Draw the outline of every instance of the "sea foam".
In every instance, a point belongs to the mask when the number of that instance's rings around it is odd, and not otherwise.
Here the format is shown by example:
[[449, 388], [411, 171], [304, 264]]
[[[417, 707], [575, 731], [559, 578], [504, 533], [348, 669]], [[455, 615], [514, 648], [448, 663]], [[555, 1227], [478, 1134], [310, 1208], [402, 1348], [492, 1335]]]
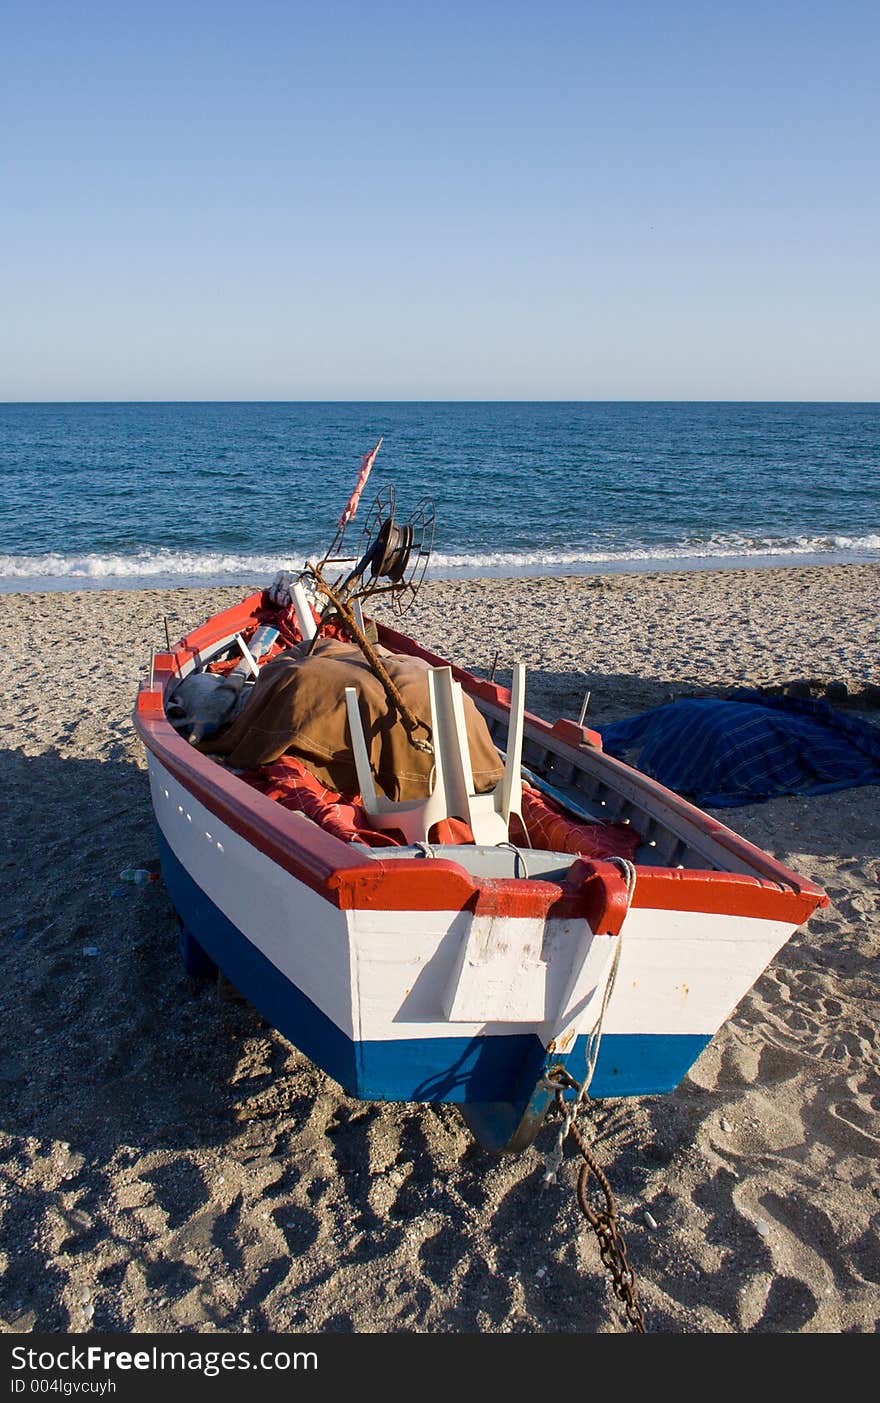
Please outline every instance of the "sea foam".
[[[427, 577], [441, 579], [619, 572], [629, 570], [721, 567], [785, 563], [863, 562], [880, 559], [880, 535], [779, 538], [717, 535], [706, 540], [628, 549], [434, 552]], [[0, 592], [27, 589], [116, 588], [232, 584], [263, 584], [281, 570], [295, 572], [303, 568], [305, 556], [159, 550], [116, 553], [0, 555]]]

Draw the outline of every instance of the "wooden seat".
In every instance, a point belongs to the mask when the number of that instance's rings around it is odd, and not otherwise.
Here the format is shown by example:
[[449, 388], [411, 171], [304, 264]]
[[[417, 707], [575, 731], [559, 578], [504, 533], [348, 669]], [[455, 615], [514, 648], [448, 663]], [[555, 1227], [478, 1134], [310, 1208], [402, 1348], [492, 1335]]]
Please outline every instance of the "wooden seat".
[[507, 841], [511, 813], [521, 818], [522, 795], [521, 762], [524, 715], [525, 667], [519, 662], [514, 667], [505, 773], [492, 791], [476, 795], [468, 746], [461, 684], [454, 680], [449, 667], [427, 669], [434, 758], [434, 781], [432, 793], [426, 798], [397, 803], [377, 793], [373, 779], [355, 688], [344, 689], [353, 752], [363, 806], [375, 827], [400, 829], [409, 843], [428, 842], [431, 827], [444, 818], [458, 818], [468, 823], [476, 843], [493, 845]]

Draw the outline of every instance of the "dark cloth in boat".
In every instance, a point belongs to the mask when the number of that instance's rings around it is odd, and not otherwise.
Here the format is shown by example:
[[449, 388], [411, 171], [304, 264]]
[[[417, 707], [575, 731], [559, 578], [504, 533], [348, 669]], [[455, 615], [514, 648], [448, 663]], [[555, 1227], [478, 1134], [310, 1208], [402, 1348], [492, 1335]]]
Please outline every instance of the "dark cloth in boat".
[[607, 753], [628, 762], [672, 790], [710, 808], [732, 807], [784, 795], [817, 795], [855, 786], [880, 783], [880, 728], [860, 718], [842, 714], [823, 701], [769, 696], [753, 691], [738, 691], [729, 699], [683, 699], [602, 728], [603, 747]]
[[[285, 754], [295, 755], [329, 788], [343, 795], [358, 794], [358, 782], [352, 754], [344, 692], [349, 685], [357, 690], [371, 768], [378, 788], [391, 800], [403, 802], [429, 795], [434, 756], [413, 747], [395, 709], [390, 706], [385, 690], [356, 645], [332, 638], [320, 639], [310, 655], [294, 647], [263, 666], [247, 703], [229, 727], [220, 735], [198, 746], [204, 753], [224, 756], [233, 769], [253, 771]], [[466, 693], [463, 698], [468, 743], [476, 792], [481, 793], [495, 787], [504, 769], [484, 720]], [[383, 651], [382, 660], [407, 705], [422, 722], [431, 723], [426, 665], [420, 660]]]

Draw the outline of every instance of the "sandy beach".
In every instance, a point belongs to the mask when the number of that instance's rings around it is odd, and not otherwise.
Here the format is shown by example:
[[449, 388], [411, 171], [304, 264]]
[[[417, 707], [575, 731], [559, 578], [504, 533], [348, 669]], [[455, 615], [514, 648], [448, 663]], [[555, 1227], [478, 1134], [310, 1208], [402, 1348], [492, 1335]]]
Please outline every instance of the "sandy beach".
[[[541, 1185], [551, 1126], [521, 1156], [495, 1158], [476, 1148], [454, 1108], [355, 1102], [225, 987], [199, 986], [181, 971], [173, 913], [161, 881], [139, 888], [121, 883], [119, 870], [157, 859], [143, 754], [129, 720], [138, 678], [164, 639], [163, 614], [177, 636], [248, 591], [226, 588], [0, 595], [3, 827], [0, 980], [0, 1331], [623, 1332], [627, 1327], [573, 1195], [578, 1160], [570, 1152], [556, 1186]], [[788, 943], [673, 1095], [593, 1103], [597, 1155], [615, 1190], [649, 1331], [665, 1333], [874, 1332], [880, 1323], [880, 1007], [875, 974], [880, 945], [880, 790], [870, 787], [723, 811], [723, 821], [825, 888], [832, 902]], [[717, 694], [741, 685], [824, 694], [878, 722], [880, 566], [823, 566], [428, 584], [403, 626], [430, 647], [477, 672], [527, 663], [527, 708], [549, 718], [578, 715], [585, 689], [592, 692], [588, 717], [596, 726], [685, 694]]]

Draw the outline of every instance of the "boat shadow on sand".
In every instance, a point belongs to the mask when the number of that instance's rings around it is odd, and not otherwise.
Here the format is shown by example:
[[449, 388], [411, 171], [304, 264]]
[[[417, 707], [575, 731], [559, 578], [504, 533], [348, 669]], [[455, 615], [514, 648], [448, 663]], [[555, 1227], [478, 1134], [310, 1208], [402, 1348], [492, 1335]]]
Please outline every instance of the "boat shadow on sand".
[[[462, 1330], [512, 1328], [588, 1332], [607, 1327], [608, 1307], [597, 1253], [574, 1246], [579, 1224], [569, 1181], [542, 1194], [543, 1158], [555, 1134], [548, 1125], [525, 1155], [498, 1160], [475, 1146], [453, 1106], [369, 1105], [351, 1099], [226, 987], [194, 982], [181, 969], [175, 916], [161, 880], [137, 888], [120, 880], [120, 869], [154, 865], [157, 853], [144, 771], [127, 759], [90, 760], [0, 752], [0, 786], [7, 797], [0, 963], [0, 1176], [16, 1186], [3, 1216], [4, 1241], [15, 1246], [0, 1277], [0, 1317], [12, 1328], [51, 1330], [144, 1328], [132, 1321], [156, 1318], [156, 1328], [183, 1329], [192, 1318], [232, 1330], [288, 1329], [349, 1330], [361, 1327], [335, 1301], [333, 1284], [350, 1269], [386, 1260], [390, 1276], [377, 1328]], [[598, 1147], [622, 1203], [640, 1204], [650, 1179], [695, 1143], [718, 1097], [689, 1077], [673, 1095], [597, 1105]], [[634, 1223], [630, 1258], [686, 1309], [691, 1291], [735, 1323], [740, 1282], [722, 1269], [676, 1282], [674, 1245], [661, 1249]], [[709, 1224], [723, 1237], [731, 1190], [720, 1166], [700, 1192]], [[803, 1292], [752, 1328], [802, 1328], [814, 1305]], [[80, 1321], [70, 1279], [87, 1267], [94, 1284], [94, 1316]], [[133, 1269], [164, 1310], [152, 1317], [123, 1290]], [[680, 1312], [668, 1314], [655, 1294], [651, 1328], [680, 1330]], [[227, 1282], [223, 1295], [213, 1289], [218, 1273]]]
[[34, 757], [8, 751], [0, 754], [0, 783], [10, 802], [7, 865], [10, 877], [0, 938], [4, 1034], [0, 1062], [4, 1088], [4, 1129], [67, 1142], [101, 1156], [126, 1143], [155, 1148], [203, 1142], [221, 1106], [238, 1057], [234, 1038], [247, 1030], [248, 1016], [240, 1005], [219, 1001], [184, 973], [179, 959], [177, 923], [161, 879], [140, 888], [121, 879], [125, 868], [157, 868], [157, 853], [145, 772], [128, 762], [69, 759], [52, 752]]

